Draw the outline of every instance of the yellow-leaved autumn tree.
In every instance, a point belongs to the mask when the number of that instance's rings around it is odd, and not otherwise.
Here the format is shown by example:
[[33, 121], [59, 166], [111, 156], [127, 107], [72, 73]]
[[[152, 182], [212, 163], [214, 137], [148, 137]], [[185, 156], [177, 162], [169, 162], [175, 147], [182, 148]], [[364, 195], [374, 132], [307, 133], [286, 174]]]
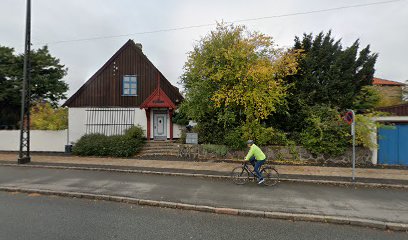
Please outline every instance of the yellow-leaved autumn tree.
[[190, 52], [181, 79], [186, 92], [186, 97], [180, 109], [189, 117], [198, 122], [198, 127], [201, 133], [210, 137], [203, 142], [214, 142], [219, 143], [223, 139], [228, 138], [228, 134], [238, 127], [241, 131], [241, 137], [255, 139], [259, 136], [260, 122], [275, 112], [278, 106], [285, 103], [286, 87], [281, 80], [287, 76], [296, 74], [298, 69], [298, 59], [301, 55], [301, 51], [291, 51], [279, 48], [274, 43], [272, 38], [261, 33], [248, 31], [244, 26], [238, 26], [222, 24], [218, 24], [217, 28], [199, 41], [194, 50]]
[[36, 130], [62, 130], [67, 129], [68, 125], [68, 108], [53, 108], [50, 103], [46, 102], [42, 102], [40, 101], [35, 104], [31, 109], [31, 116], [30, 123], [31, 129]]

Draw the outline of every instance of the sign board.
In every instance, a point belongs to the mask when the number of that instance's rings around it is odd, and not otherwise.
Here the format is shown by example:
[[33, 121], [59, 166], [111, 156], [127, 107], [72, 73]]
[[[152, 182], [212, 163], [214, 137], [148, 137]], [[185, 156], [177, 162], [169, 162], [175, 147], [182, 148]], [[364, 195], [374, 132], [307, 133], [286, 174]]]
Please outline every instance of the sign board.
[[352, 111], [348, 111], [348, 113], [347, 111], [343, 117], [342, 117], [344, 121], [346, 121], [349, 125], [352, 124], [354, 119], [353, 120], [354, 116], [354, 115]]
[[186, 144], [198, 144], [198, 134], [196, 133], [186, 133]]

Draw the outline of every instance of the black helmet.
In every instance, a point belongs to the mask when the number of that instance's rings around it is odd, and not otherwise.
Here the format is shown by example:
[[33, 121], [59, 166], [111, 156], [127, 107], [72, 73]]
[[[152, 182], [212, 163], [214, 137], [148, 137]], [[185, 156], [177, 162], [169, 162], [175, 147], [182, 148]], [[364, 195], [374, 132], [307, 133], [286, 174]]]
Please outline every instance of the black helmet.
[[247, 143], [248, 144], [252, 145], [253, 143], [254, 145], [254, 141], [252, 140], [248, 140]]

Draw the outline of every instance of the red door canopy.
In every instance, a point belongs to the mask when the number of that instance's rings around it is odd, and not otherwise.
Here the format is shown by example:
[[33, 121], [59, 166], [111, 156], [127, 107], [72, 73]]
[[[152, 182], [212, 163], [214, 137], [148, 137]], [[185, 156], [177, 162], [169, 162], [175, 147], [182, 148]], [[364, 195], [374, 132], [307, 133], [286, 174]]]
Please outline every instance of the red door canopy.
[[161, 88], [157, 88], [140, 106], [141, 109], [152, 108], [163, 108], [174, 109], [177, 107], [176, 106], [165, 93]]

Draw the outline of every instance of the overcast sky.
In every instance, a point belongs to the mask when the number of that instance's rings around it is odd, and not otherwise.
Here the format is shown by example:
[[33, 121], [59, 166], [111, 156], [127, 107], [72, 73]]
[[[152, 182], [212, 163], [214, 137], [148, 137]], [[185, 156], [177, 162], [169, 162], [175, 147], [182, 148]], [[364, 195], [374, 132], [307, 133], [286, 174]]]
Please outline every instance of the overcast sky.
[[[66, 80], [70, 85], [69, 97], [93, 74], [129, 39], [142, 43], [144, 52], [153, 63], [172, 83], [176, 85], [182, 72], [187, 55], [197, 41], [216, 26], [211, 26], [165, 32], [140, 34], [95, 40], [59, 43], [57, 41], [107, 36], [122, 35], [195, 25], [212, 24], [218, 21], [232, 21], [310, 11], [383, 1], [385, 0], [339, 0], [335, 1], [321, 0], [229, 0], [167, 0], [115, 0], [32, 0], [32, 36], [33, 48], [38, 48], [47, 42], [52, 55], [58, 58], [69, 68]], [[376, 68], [376, 77], [403, 82], [408, 79], [408, 0], [402, 0], [397, 2], [302, 15], [239, 22], [252, 30], [260, 31], [273, 37], [279, 46], [292, 46], [294, 37], [306, 33], [332, 30], [334, 37], [342, 39], [343, 47], [348, 46], [358, 38], [363, 46], [370, 44], [373, 52], [379, 53]], [[12, 47], [21, 54], [24, 44], [25, 10], [26, 0], [0, 0], [0, 45]]]

